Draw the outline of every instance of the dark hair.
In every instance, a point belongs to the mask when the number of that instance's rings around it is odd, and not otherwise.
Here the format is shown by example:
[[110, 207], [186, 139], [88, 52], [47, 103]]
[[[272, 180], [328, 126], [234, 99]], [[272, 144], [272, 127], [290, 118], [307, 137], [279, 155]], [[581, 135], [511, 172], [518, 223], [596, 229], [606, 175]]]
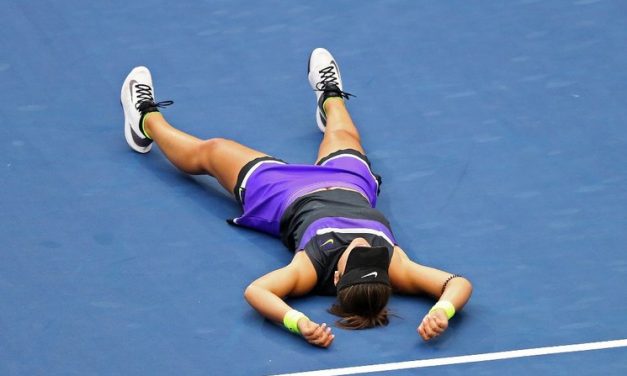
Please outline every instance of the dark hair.
[[339, 327], [347, 329], [364, 329], [379, 326], [386, 326], [389, 322], [388, 317], [389, 313], [386, 306], [392, 293], [391, 287], [380, 283], [364, 283], [346, 287], [338, 291], [337, 296], [337, 302], [332, 305], [327, 311], [342, 318], [335, 322]]

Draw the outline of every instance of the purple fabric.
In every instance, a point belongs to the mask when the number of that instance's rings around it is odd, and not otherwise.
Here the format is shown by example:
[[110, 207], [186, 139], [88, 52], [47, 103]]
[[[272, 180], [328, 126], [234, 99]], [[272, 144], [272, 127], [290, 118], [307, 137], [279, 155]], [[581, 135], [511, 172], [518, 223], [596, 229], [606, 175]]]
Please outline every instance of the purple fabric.
[[327, 160], [321, 166], [313, 165], [283, 164], [270, 161], [261, 162], [253, 170], [242, 185], [245, 190], [243, 209], [244, 213], [239, 217], [232, 220], [235, 224], [256, 229], [279, 237], [280, 220], [287, 207], [296, 199], [306, 194], [319, 189], [330, 187], [341, 187], [355, 190], [363, 194], [374, 208], [376, 204], [378, 183], [364, 160], [350, 154], [341, 154]]
[[372, 220], [347, 218], [341, 217], [327, 217], [318, 219], [308, 226], [303, 236], [297, 249], [304, 249], [306, 245], [314, 236], [322, 234], [326, 232], [357, 233], [368, 233], [380, 236], [388, 241], [392, 247], [397, 244], [395, 239], [390, 229], [380, 222]]

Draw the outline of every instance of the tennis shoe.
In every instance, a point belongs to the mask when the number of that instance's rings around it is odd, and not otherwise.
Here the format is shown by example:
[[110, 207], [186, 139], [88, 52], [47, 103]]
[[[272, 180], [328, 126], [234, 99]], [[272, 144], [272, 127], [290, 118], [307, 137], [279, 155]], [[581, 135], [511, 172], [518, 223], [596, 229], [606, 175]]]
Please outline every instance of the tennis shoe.
[[308, 79], [310, 84], [316, 95], [317, 104], [316, 113], [316, 121], [320, 130], [324, 133], [326, 128], [326, 115], [323, 105], [326, 100], [331, 97], [349, 98], [352, 94], [343, 91], [343, 85], [339, 68], [334, 58], [329, 51], [323, 48], [316, 48], [311, 54], [308, 66]]
[[158, 112], [158, 108], [167, 106], [173, 103], [172, 101], [159, 102], [155, 103], [154, 96], [154, 90], [150, 71], [146, 67], [140, 66], [133, 69], [126, 78], [121, 90], [121, 103], [123, 108], [125, 119], [125, 138], [130, 147], [135, 151], [141, 153], [146, 153], [150, 151], [152, 147], [153, 140], [149, 138], [143, 129], [143, 119], [145, 115], [151, 112]]

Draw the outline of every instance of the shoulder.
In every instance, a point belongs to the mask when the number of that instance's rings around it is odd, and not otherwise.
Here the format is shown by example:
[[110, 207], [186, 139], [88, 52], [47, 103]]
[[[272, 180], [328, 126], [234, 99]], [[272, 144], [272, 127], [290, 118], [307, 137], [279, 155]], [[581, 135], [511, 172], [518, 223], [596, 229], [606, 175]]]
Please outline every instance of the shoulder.
[[393, 251], [388, 272], [391, 278], [398, 276], [400, 272], [404, 269], [405, 265], [409, 259], [406, 253], [397, 245], [394, 245]]
[[312, 262], [306, 252], [302, 250], [296, 252], [291, 262], [286, 267], [298, 276], [295, 291], [296, 294], [304, 294], [312, 290], [316, 286], [317, 280], [317, 274]]
[[290, 265], [294, 265], [299, 268], [307, 268], [305, 269], [311, 268], [313, 271], [313, 265], [309, 255], [307, 253], [304, 249], [302, 249], [295, 252], [291, 262], [290, 261]]
[[390, 279], [390, 281], [395, 289], [406, 290], [406, 285], [411, 282], [415, 278], [417, 274], [422, 274], [422, 270], [423, 266], [416, 263], [410, 259], [403, 249], [395, 245], [394, 250], [388, 271]]
[[395, 245], [393, 249], [392, 257], [390, 263], [390, 267], [391, 269], [393, 265], [395, 266], [399, 266], [401, 265], [408, 260], [409, 260], [409, 256], [405, 253], [403, 249], [397, 245]]

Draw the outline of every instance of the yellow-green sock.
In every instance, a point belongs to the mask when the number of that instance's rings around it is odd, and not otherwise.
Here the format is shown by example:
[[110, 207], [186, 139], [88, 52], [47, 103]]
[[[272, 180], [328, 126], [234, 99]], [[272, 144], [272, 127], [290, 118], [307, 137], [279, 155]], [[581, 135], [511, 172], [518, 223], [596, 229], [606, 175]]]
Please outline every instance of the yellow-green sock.
[[152, 139], [145, 128], [145, 121], [147, 117], [153, 113], [154, 112], [150, 112], [143, 115], [141, 121], [141, 129], [145, 136], [150, 139], [152, 140]]

